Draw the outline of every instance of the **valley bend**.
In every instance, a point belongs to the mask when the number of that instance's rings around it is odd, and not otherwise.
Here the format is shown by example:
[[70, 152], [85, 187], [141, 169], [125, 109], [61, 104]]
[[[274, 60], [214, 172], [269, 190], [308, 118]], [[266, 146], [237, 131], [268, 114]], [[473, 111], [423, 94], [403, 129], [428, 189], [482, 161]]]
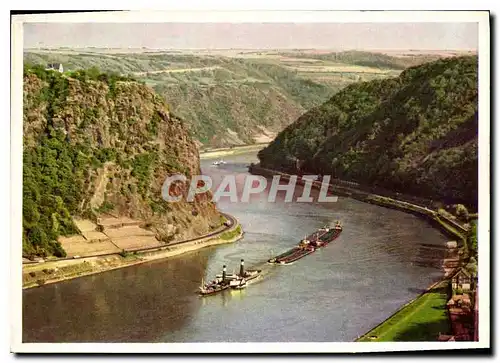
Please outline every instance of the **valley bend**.
[[20, 293], [13, 297], [13, 351], [65, 351], [117, 350], [116, 344], [90, 345], [79, 343], [159, 343], [120, 346], [119, 351], [228, 352], [223, 343], [253, 343], [242, 348], [258, 352], [340, 352], [489, 348], [489, 180], [489, 90], [488, 12], [417, 12], [411, 22], [400, 12], [327, 12], [195, 13], [150, 13], [139, 22], [111, 11], [93, 22], [96, 13], [52, 14], [13, 17], [14, 61], [22, 60], [12, 74], [22, 83], [13, 87], [12, 153], [22, 153], [22, 165], [14, 166], [12, 197], [12, 216], [19, 216], [12, 237], [14, 285]]

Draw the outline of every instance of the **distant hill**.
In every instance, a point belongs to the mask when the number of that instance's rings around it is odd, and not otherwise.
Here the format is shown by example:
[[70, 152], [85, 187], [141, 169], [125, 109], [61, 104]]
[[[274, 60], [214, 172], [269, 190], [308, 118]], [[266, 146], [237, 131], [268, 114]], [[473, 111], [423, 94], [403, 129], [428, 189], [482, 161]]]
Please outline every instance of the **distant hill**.
[[298, 161], [302, 172], [321, 174], [330, 174], [338, 178], [353, 180], [367, 185], [378, 186], [422, 196], [477, 206], [477, 167], [478, 119], [477, 56], [465, 56], [439, 60], [404, 70], [399, 77], [353, 84], [346, 87], [323, 104], [305, 113], [280, 133], [270, 145], [258, 154], [263, 166], [294, 171]]
[[394, 56], [382, 53], [359, 51], [353, 50], [351, 51], [347, 51], [315, 54], [311, 53], [303, 54], [299, 55], [295, 54], [295, 57], [304, 57], [347, 64], [386, 69], [393, 69], [402, 70], [412, 66], [414, 66], [440, 59], [442, 56], [438, 54], [409, 54], [402, 56]]
[[87, 69], [93, 67], [108, 72], [115, 72], [125, 75], [131, 74], [153, 88], [166, 99], [173, 113], [184, 120], [189, 127], [191, 135], [206, 147], [220, 147], [270, 141], [285, 127], [307, 110], [321, 104], [345, 86], [358, 81], [384, 78], [399, 74], [401, 67], [398, 63], [394, 68], [388, 60], [381, 68], [379, 63], [362, 62], [366, 55], [358, 58], [346, 54], [342, 60], [316, 59], [312, 62], [301, 52], [284, 55], [267, 52], [257, 52], [233, 57], [218, 55], [199, 55], [176, 53], [154, 53], [118, 54], [63, 50], [25, 52], [25, 62], [31, 64], [62, 63], [67, 70]]

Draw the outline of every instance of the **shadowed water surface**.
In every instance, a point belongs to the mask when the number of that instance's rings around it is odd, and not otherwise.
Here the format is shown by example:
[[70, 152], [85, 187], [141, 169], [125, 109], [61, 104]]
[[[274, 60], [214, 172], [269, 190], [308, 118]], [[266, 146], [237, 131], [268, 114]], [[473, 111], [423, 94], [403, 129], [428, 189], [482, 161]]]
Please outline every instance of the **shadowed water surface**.
[[[266, 192], [251, 197], [250, 203], [234, 203], [223, 197], [218, 203], [218, 208], [239, 218], [245, 232], [244, 238], [236, 243], [208, 248], [166, 260], [158, 261], [23, 291], [23, 341], [28, 342], [192, 342], [225, 341], [251, 342], [294, 341], [300, 342], [351, 341], [377, 324], [441, 276], [440, 261], [444, 252], [442, 248], [446, 240], [442, 234], [415, 216], [345, 198], [339, 198], [337, 203], [283, 203], [283, 192], [279, 192], [277, 203], [269, 203]], [[334, 243], [288, 266], [267, 265], [265, 261], [293, 246], [305, 235], [326, 224], [332, 223], [339, 218], [345, 229]], [[203, 278], [209, 279], [219, 272], [223, 264], [227, 264], [229, 272], [237, 271], [240, 258], [244, 258], [247, 267], [263, 268], [263, 277], [242, 291], [229, 291], [202, 298], [194, 293]], [[225, 157], [228, 164], [213, 167], [210, 160], [202, 161], [203, 172], [213, 176], [215, 185], [226, 175], [236, 175], [238, 189], [242, 190], [247, 165], [256, 159], [254, 154]]]

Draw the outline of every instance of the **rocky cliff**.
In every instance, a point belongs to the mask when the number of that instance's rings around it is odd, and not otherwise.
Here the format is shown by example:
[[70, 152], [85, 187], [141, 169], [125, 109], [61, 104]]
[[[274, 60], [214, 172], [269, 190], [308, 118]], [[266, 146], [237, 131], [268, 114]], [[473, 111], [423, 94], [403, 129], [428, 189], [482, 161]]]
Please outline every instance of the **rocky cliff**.
[[[23, 254], [28, 255], [65, 255], [57, 240], [58, 236], [77, 232], [71, 217], [80, 216], [95, 219], [104, 213], [142, 220], [145, 226], [155, 232], [160, 240], [165, 241], [200, 235], [220, 226], [221, 218], [208, 194], [198, 196], [193, 203], [185, 202], [167, 203], [162, 199], [161, 190], [166, 177], [174, 173], [183, 173], [188, 177], [200, 173], [198, 151], [182, 120], [172, 116], [162, 98], [150, 88], [129, 78], [113, 75], [81, 71], [65, 74], [34, 67], [24, 69], [24, 124], [23, 217]], [[187, 191], [186, 183], [179, 186], [179, 191]]]

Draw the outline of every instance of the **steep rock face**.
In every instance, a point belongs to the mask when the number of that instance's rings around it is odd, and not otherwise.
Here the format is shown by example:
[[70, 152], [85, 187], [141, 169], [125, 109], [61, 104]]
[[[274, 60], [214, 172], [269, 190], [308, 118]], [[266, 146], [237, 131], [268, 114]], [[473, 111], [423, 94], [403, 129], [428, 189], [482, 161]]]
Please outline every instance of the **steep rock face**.
[[465, 203], [473, 206], [477, 206], [477, 144], [478, 138], [477, 121], [477, 56], [468, 56], [441, 60], [407, 69], [397, 78], [360, 83], [348, 86], [322, 105], [309, 111], [288, 127], [265, 149], [258, 154], [263, 166], [294, 171], [298, 164], [302, 172], [333, 175], [338, 178], [354, 180], [367, 185], [379, 186], [445, 201]]
[[184, 93], [182, 87], [174, 86], [160, 88], [159, 92], [167, 99], [171, 99], [173, 108], [182, 118], [191, 120], [190, 127], [193, 135], [205, 145], [212, 147], [224, 147], [234, 145], [254, 144], [259, 137], [265, 136], [260, 127], [264, 127], [273, 137], [281, 130], [305, 111], [301, 104], [291, 99], [288, 95], [281, 93], [279, 89], [270, 85], [222, 85], [201, 87], [195, 84], [188, 87]]
[[[164, 241], [203, 234], [220, 225], [220, 217], [208, 194], [198, 196], [191, 204], [184, 200], [173, 203], [162, 200], [162, 186], [167, 176], [180, 172], [188, 177], [200, 173], [198, 150], [181, 120], [171, 116], [163, 100], [151, 89], [130, 79], [102, 74], [88, 74], [81, 72], [63, 75], [38, 69], [26, 69], [24, 80], [24, 107], [23, 244], [24, 254], [64, 254], [56, 241], [57, 236], [74, 233], [75, 228], [70, 216], [83, 216], [94, 218], [105, 212], [118, 216], [125, 216], [141, 220]], [[187, 192], [187, 182], [177, 187], [179, 192]]]

